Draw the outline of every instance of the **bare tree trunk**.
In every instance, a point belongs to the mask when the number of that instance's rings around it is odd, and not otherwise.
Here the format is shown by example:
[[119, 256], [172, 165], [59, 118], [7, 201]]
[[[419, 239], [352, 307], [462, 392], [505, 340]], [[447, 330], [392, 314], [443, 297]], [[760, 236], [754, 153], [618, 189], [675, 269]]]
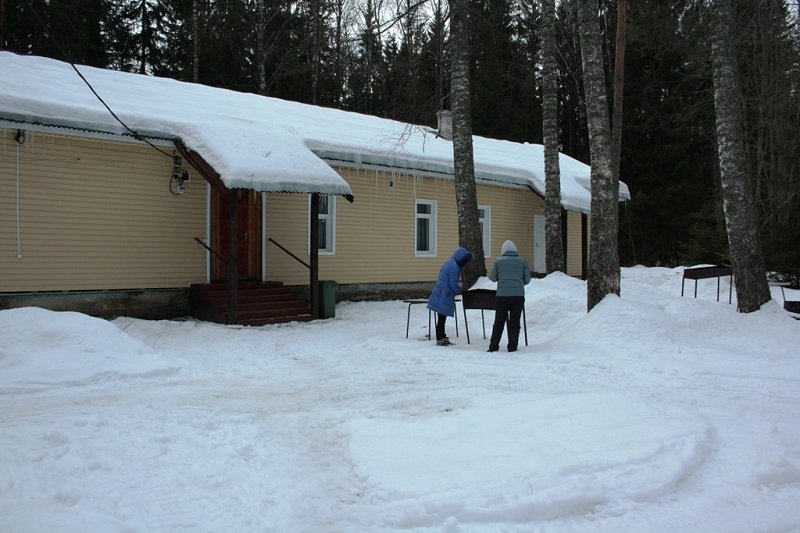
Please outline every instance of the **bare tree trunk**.
[[738, 43], [737, 49], [742, 55], [738, 57], [739, 64], [745, 66], [740, 72], [742, 96], [746, 110], [743, 123], [746, 147], [747, 173], [761, 230], [788, 225], [800, 188], [800, 133], [796, 126], [800, 121], [800, 109], [794, 96], [799, 55], [792, 42], [791, 26], [786, 18], [791, 18], [789, 6], [784, 7], [781, 0], [766, 0], [744, 13], [737, 14], [734, 24]]
[[200, 0], [193, 0], [192, 3], [192, 81], [195, 83], [199, 83], [200, 79], [199, 71], [200, 55], [200, 31], [199, 27], [200, 19], [199, 6]]
[[6, 20], [7, 4], [7, 0], [0, 0], [0, 49], [6, 49], [6, 37], [5, 39], [6, 31]]
[[382, 47], [380, 36], [379, 6], [375, 6], [374, 0], [367, 0], [366, 4], [363, 8], [364, 28], [363, 33], [371, 42], [364, 42], [365, 48], [365, 61], [364, 70], [366, 77], [366, 107], [365, 111], [369, 114], [375, 114], [374, 108], [377, 90], [378, 78], [380, 75], [377, 71], [380, 64], [380, 58], [374, 56], [376, 49]]
[[554, 0], [542, 0], [542, 36], [543, 78], [542, 101], [545, 173], [545, 204], [546, 236], [545, 257], [547, 274], [557, 271], [566, 272], [563, 246], [561, 197], [558, 126], [558, 104], [556, 30], [555, 4]]
[[622, 138], [623, 108], [624, 70], [625, 44], [626, 6], [626, 0], [617, 0], [617, 21], [615, 45], [614, 77], [613, 82], [613, 105], [611, 142], [612, 146], [612, 164], [615, 177], [620, 180], [620, 163]]
[[759, 309], [770, 297], [761, 250], [756, 214], [751, 192], [747, 184], [743, 124], [743, 115], [734, 36], [732, 0], [714, 0], [712, 15], [712, 67], [716, 121], [717, 142], [723, 205], [729, 244], [731, 264], [737, 293], [737, 307], [740, 312], [751, 312]]
[[335, 25], [333, 42], [334, 50], [334, 74], [336, 83], [335, 92], [332, 96], [332, 103], [334, 107], [343, 106], [343, 96], [346, 92], [344, 86], [345, 82], [344, 67], [345, 63], [344, 28], [344, 0], [335, 0], [334, 5], [335, 6], [334, 13]]
[[255, 5], [256, 14], [255, 49], [254, 60], [256, 64], [256, 79], [258, 94], [267, 95], [266, 63], [267, 55], [266, 35], [265, 35], [267, 20], [267, 9], [265, 4], [266, 0], [256, 0]]
[[467, 0], [450, 0], [450, 21], [451, 33], [450, 40], [452, 68], [451, 83], [451, 100], [453, 120], [453, 138], [455, 189], [459, 231], [459, 244], [473, 253], [474, 259], [464, 270], [463, 274], [466, 285], [470, 286], [481, 276], [486, 274], [485, 262], [478, 213], [474, 169], [470, 97], [468, 36]]
[[619, 181], [612, 168], [611, 153], [611, 138], [598, 15], [598, 0], [580, 0], [578, 4], [578, 9], [587, 118], [590, 142], [591, 172], [591, 229], [587, 284], [587, 307], [589, 311], [607, 295], [620, 293], [620, 272], [618, 246], [619, 190]]
[[139, 61], [139, 74], [146, 74], [148, 41], [147, 36], [150, 30], [150, 25], [148, 13], [148, 6], [146, 0], [141, 0], [141, 12], [139, 21], [141, 26], [140, 45], [141, 45]]
[[308, 45], [309, 48], [308, 55], [311, 73], [311, 103], [315, 105], [318, 103], [320, 90], [320, 59], [322, 43], [323, 21], [323, 15], [321, 6], [319, 0], [312, 0], [308, 2], [308, 6], [311, 24], [309, 28]]

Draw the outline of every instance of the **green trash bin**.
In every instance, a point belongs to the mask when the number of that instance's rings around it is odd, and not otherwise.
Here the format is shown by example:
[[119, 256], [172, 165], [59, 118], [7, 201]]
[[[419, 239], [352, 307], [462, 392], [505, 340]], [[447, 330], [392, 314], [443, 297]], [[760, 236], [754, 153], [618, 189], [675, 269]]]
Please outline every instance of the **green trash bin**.
[[319, 318], [323, 319], [336, 317], [335, 316], [336, 290], [337, 282], [330, 280], [319, 281]]

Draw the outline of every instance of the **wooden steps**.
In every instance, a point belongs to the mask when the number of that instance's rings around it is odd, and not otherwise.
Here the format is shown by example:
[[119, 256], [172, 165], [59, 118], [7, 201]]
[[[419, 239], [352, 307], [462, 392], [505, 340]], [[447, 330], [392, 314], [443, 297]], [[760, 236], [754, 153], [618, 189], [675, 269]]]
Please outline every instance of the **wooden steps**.
[[226, 283], [194, 284], [190, 286], [190, 301], [192, 315], [198, 319], [220, 323], [231, 323], [254, 326], [295, 321], [310, 321], [313, 317], [307, 302], [300, 299], [280, 282], [240, 282], [237, 293], [238, 307], [237, 318], [234, 322], [229, 320], [229, 291]]

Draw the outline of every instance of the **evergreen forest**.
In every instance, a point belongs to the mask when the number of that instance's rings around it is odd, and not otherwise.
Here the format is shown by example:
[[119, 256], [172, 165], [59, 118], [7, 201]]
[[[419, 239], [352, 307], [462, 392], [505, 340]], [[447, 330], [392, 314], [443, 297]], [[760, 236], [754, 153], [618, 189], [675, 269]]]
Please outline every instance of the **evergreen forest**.
[[[434, 126], [437, 111], [450, 108], [449, 0], [0, 0], [0, 49], [45, 56], [91, 66], [143, 73]], [[619, 250], [621, 265], [676, 266], [702, 263], [729, 264], [714, 132], [714, 104], [709, 37], [712, 11], [704, 0], [639, 0], [626, 6], [623, 126], [619, 176], [629, 187], [633, 198], [619, 207]], [[800, 282], [800, 4], [797, 0], [733, 0], [744, 121], [747, 177], [754, 198], [767, 271], [784, 273], [796, 284]], [[532, 143], [543, 143], [541, 30], [545, 22], [539, 0], [467, 0], [468, 10], [472, 128], [475, 135]], [[559, 143], [562, 152], [589, 164], [589, 157], [576, 0], [558, 0], [556, 12]], [[609, 96], [613, 94], [617, 0], [598, 0]]]

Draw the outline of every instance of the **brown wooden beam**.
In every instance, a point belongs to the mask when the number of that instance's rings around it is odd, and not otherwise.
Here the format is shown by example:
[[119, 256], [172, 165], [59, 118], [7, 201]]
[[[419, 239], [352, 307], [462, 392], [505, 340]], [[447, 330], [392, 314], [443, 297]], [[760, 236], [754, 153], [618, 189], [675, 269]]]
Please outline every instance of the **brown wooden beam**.
[[204, 178], [208, 182], [213, 186], [217, 187], [222, 192], [227, 192], [228, 188], [223, 182], [219, 173], [197, 152], [188, 148], [180, 139], [176, 139], [174, 142], [177, 149], [181, 156], [189, 162]]
[[228, 323], [233, 324], [237, 322], [238, 318], [238, 292], [239, 260], [238, 195], [238, 191], [234, 189], [229, 189], [228, 195], [229, 241], [228, 282], [229, 295]]

